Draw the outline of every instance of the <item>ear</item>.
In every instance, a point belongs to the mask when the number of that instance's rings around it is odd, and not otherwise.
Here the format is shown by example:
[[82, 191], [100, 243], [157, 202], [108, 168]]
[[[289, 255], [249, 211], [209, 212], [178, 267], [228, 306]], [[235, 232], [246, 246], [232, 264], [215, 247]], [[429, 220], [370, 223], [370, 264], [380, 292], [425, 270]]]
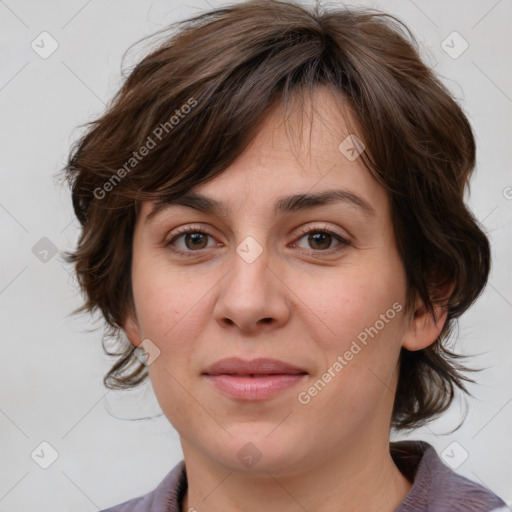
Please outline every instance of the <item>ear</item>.
[[425, 306], [422, 300], [417, 298], [415, 305], [414, 310], [410, 315], [410, 320], [402, 339], [402, 346], [408, 350], [415, 351], [423, 349], [429, 346], [436, 340], [444, 326], [447, 316], [447, 307], [440, 305], [433, 305], [435, 320]]
[[142, 339], [139, 326], [137, 322], [134, 318], [132, 314], [129, 314], [126, 321], [123, 325], [123, 329], [127, 337], [132, 344], [137, 347], [142, 343]]

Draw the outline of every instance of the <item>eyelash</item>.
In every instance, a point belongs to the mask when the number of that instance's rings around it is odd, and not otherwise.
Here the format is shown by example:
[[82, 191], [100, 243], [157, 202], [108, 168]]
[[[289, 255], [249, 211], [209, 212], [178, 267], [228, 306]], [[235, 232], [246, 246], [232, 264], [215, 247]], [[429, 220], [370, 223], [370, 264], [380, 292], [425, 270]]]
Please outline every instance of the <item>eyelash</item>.
[[[297, 241], [312, 233], [318, 233], [327, 234], [335, 238], [340, 243], [337, 247], [324, 250], [302, 249], [310, 253], [331, 253], [336, 252], [342, 249], [346, 246], [351, 246], [350, 242], [332, 230], [325, 228], [301, 228], [299, 234]], [[214, 237], [201, 227], [188, 226], [177, 230], [172, 237], [164, 245], [181, 256], [188, 257], [192, 257], [198, 253], [205, 249], [183, 251], [182, 249], [171, 248], [171, 245], [179, 238], [184, 235], [191, 233], [198, 233]]]

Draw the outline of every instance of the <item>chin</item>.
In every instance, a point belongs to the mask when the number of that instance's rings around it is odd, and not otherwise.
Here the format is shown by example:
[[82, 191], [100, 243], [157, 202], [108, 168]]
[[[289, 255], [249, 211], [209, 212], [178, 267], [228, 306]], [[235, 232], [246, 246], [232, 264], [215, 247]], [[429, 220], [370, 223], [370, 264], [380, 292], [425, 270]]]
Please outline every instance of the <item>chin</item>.
[[[300, 463], [304, 455], [298, 451], [297, 447], [302, 445], [290, 436], [286, 436], [286, 431], [278, 433], [277, 430], [269, 435], [272, 429], [263, 430], [260, 425], [257, 433], [253, 433], [253, 428], [248, 431], [235, 433], [230, 430], [233, 435], [228, 447], [217, 446], [222, 453], [210, 454], [216, 461], [230, 471], [255, 475], [268, 476], [268, 472], [274, 475], [292, 473], [294, 465]], [[275, 428], [277, 424], [272, 427]]]

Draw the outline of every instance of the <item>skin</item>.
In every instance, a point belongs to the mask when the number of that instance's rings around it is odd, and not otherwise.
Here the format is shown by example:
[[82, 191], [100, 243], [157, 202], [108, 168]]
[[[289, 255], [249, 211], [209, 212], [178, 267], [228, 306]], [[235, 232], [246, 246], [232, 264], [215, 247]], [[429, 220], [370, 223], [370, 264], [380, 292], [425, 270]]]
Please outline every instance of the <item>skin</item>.
[[[179, 434], [187, 470], [188, 489], [182, 510], [217, 512], [269, 510], [322, 512], [359, 510], [393, 512], [409, 491], [412, 483], [398, 470], [389, 453], [389, 433], [400, 349], [419, 350], [433, 343], [443, 325], [447, 313], [438, 310], [436, 325], [419, 300], [409, 312], [402, 308], [307, 405], [299, 403], [297, 393], [308, 390], [347, 349], [362, 331], [371, 326], [396, 303], [405, 306], [406, 284], [404, 269], [396, 247], [388, 195], [365, 168], [360, 157], [350, 162], [337, 147], [350, 133], [338, 107], [340, 100], [321, 87], [314, 94], [315, 111], [311, 123], [305, 123], [298, 139], [288, 137], [279, 108], [273, 110], [246, 151], [218, 177], [193, 189], [225, 204], [220, 216], [173, 204], [149, 222], [144, 222], [153, 204], [144, 203], [134, 231], [132, 274], [135, 315], [128, 318], [123, 328], [134, 346], [149, 338], [161, 353], [148, 367], [154, 392], [164, 413]], [[243, 358], [273, 357], [307, 370], [303, 382], [267, 400], [248, 402], [232, 399], [214, 388], [201, 373], [220, 358], [235, 356]], [[275, 216], [271, 208], [282, 195], [318, 192], [345, 187], [371, 205], [375, 213], [371, 216], [348, 202], [340, 202]], [[263, 252], [250, 264], [235, 251], [248, 235], [256, 239]], [[251, 468], [242, 464], [236, 454], [250, 441], [262, 455]], [[176, 227], [202, 227], [210, 234], [197, 241], [176, 233]], [[350, 242], [345, 245], [334, 237], [317, 238], [327, 228]], [[297, 112], [289, 119], [293, 128], [301, 124]], [[172, 248], [187, 251], [190, 257], [179, 256]]]

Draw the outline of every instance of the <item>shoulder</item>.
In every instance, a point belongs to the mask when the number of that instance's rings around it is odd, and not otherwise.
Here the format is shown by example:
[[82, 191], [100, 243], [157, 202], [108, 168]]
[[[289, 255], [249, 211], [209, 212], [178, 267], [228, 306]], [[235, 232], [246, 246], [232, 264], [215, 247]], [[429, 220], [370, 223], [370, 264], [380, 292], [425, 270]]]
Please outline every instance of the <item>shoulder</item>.
[[164, 510], [170, 512], [180, 512], [180, 507], [181, 493], [185, 490], [187, 485], [184, 460], [182, 460], [173, 468], [157, 486], [154, 490], [142, 496], [136, 497], [115, 506], [99, 511], [102, 512], [160, 512]]
[[396, 443], [391, 443], [391, 453], [396, 464], [399, 468], [413, 483], [411, 490], [396, 510], [396, 512], [418, 512], [422, 511], [451, 512], [499, 512], [509, 510], [505, 502], [490, 490], [483, 486], [455, 472], [441, 460], [434, 447], [423, 441], [401, 441]]

